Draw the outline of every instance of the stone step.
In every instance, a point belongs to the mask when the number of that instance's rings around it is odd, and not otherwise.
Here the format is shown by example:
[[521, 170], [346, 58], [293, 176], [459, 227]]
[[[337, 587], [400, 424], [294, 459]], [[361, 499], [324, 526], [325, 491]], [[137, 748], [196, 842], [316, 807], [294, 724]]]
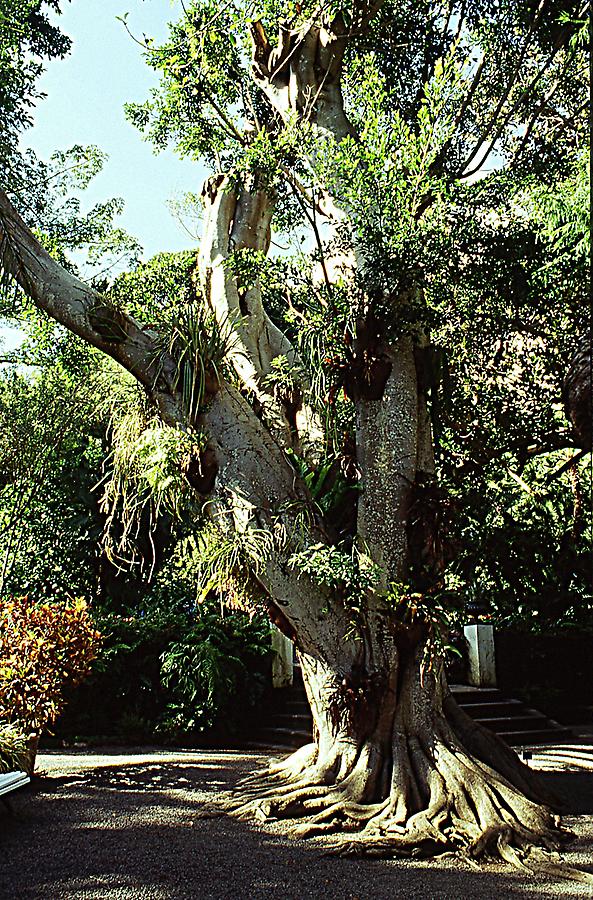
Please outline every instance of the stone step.
[[511, 717], [480, 718], [475, 720], [485, 727], [497, 733], [508, 731], [541, 729], [550, 725], [549, 721], [543, 714], [535, 713], [528, 715], [519, 715]]
[[296, 700], [290, 700], [285, 704], [283, 704], [283, 708], [287, 710], [288, 712], [296, 714], [300, 714], [304, 712], [310, 715], [310, 708], [305, 696], [303, 699]]
[[494, 702], [505, 699], [498, 688], [475, 688], [457, 685], [450, 685], [451, 692], [456, 701], [461, 705], [468, 703], [483, 703]]
[[310, 711], [301, 713], [277, 713], [269, 720], [270, 727], [287, 727], [291, 726], [300, 730], [312, 730], [312, 716]]
[[559, 728], [552, 728], [528, 730], [497, 731], [498, 736], [511, 746], [525, 745], [526, 746], [544, 744], [554, 744], [560, 741], [564, 741], [573, 739], [572, 732], [568, 729], [557, 727]]
[[[462, 709], [473, 719], [500, 736], [510, 745], [541, 744], [574, 739], [572, 732], [535, 710], [529, 709], [519, 700], [505, 698], [497, 688], [476, 688], [464, 685], [451, 685], [451, 692]], [[302, 681], [300, 666], [295, 666], [295, 683], [278, 694], [277, 701], [265, 729], [258, 734], [260, 747], [264, 746], [291, 749], [310, 742], [312, 738], [312, 716]]]
[[512, 699], [489, 703], [467, 703], [459, 704], [465, 713], [474, 719], [479, 720], [483, 718], [490, 718], [499, 717], [503, 718], [512, 717], [525, 714], [525, 707], [519, 700]]
[[282, 728], [273, 728], [269, 727], [262, 730], [259, 735], [261, 740], [269, 740], [275, 744], [290, 747], [299, 747], [312, 741], [312, 735], [310, 731], [300, 729]]

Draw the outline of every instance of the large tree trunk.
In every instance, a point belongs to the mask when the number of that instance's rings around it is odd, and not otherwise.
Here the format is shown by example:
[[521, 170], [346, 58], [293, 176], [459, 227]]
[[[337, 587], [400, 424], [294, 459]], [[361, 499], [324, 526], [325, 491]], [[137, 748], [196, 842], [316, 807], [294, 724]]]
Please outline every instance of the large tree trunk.
[[[272, 766], [267, 778], [246, 786], [247, 796], [238, 808], [241, 815], [302, 817], [299, 833], [337, 832], [341, 850], [360, 852], [432, 852], [461, 846], [475, 856], [493, 850], [513, 863], [527, 859], [526, 848], [548, 846], [556, 842], [558, 821], [546, 804], [535, 776], [504, 743], [467, 718], [447, 689], [442, 660], [427, 654], [430, 626], [421, 615], [403, 622], [380, 596], [421, 576], [423, 591], [443, 565], [443, 542], [426, 507], [436, 498], [432, 441], [421, 367], [423, 336], [416, 336], [420, 352], [415, 352], [412, 334], [390, 343], [370, 310], [362, 312], [353, 348], [364, 367], [351, 377], [347, 390], [356, 404], [356, 450], [360, 481], [356, 535], [357, 546], [376, 566], [380, 582], [350, 616], [356, 639], [347, 637], [342, 623], [334, 622], [333, 642], [300, 642], [298, 622], [293, 625], [314, 724], [314, 742]], [[291, 32], [281, 29], [275, 49], [258, 22], [253, 28], [253, 74], [278, 114], [288, 122], [294, 116], [308, 120], [324, 141], [358, 140], [345, 112], [340, 83], [342, 57], [349, 37], [340, 19], [332, 23]], [[330, 221], [346, 228], [349, 212], [325, 195]], [[360, 263], [355, 245], [342, 266], [344, 272]], [[361, 9], [361, 29], [377, 7], [372, 4]]]
[[301, 748], [283, 762], [272, 763], [269, 778], [249, 783], [238, 811], [242, 816], [304, 818], [295, 830], [297, 834], [337, 833], [339, 852], [369, 853], [430, 854], [461, 847], [476, 857], [491, 850], [516, 863], [516, 848], [555, 844], [558, 821], [545, 802], [535, 776], [504, 743], [469, 719], [458, 707], [447, 688], [440, 661], [425, 669], [423, 634], [396, 630], [385, 617], [376, 619], [369, 642], [372, 660], [357, 642], [342, 642], [341, 659], [331, 665], [323, 652], [299, 655], [314, 722], [314, 743]]

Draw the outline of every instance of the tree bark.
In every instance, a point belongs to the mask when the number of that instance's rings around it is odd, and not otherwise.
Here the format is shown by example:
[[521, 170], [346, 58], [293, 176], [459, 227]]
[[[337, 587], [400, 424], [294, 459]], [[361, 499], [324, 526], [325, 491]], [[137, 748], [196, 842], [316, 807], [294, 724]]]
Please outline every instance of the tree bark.
[[294, 828], [297, 835], [339, 834], [336, 849], [342, 853], [428, 855], [458, 848], [476, 858], [491, 851], [516, 864], [518, 851], [535, 845], [551, 847], [557, 842], [558, 819], [547, 806], [536, 777], [502, 741], [466, 717], [456, 704], [446, 686], [441, 661], [428, 670], [423, 663], [424, 637], [396, 630], [385, 615], [373, 625], [369, 653], [357, 645], [344, 643], [338, 665], [328, 663], [327, 657], [301, 653], [301, 665], [314, 722], [314, 743], [303, 747], [286, 760], [272, 764], [269, 778], [248, 784], [238, 814], [245, 817], [305, 819]]

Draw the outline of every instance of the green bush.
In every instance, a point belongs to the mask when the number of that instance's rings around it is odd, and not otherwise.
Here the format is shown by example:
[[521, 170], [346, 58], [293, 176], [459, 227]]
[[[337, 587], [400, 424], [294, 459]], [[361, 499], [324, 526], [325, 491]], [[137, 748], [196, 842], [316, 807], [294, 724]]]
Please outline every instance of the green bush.
[[265, 689], [271, 653], [269, 625], [263, 618], [237, 613], [223, 616], [219, 604], [206, 603], [194, 610], [147, 608], [126, 613], [103, 612], [97, 613], [97, 624], [103, 636], [102, 648], [89, 679], [78, 691], [56, 729], [63, 736], [86, 736], [109, 735], [132, 741], [151, 739], [157, 734], [163, 739], [197, 736], [214, 728], [231, 735], [244, 726]]
[[487, 611], [497, 626], [539, 632], [573, 631], [580, 632], [593, 630], [593, 600], [591, 594], [591, 532], [587, 525], [586, 510], [591, 509], [591, 485], [587, 475], [588, 462], [584, 461], [573, 474], [580, 479], [580, 513], [575, 517], [575, 499], [568, 476], [551, 478], [565, 460], [567, 454], [561, 452], [526, 463], [519, 478], [505, 458], [512, 475], [498, 461], [487, 464], [474, 480], [450, 480], [459, 508], [456, 524], [459, 552], [448, 573], [449, 586]]
[[159, 726], [162, 731], [172, 735], [212, 727], [224, 717], [226, 724], [238, 723], [244, 716], [244, 710], [253, 708], [265, 688], [264, 661], [271, 655], [269, 623], [262, 621], [256, 621], [236, 612], [224, 618], [211, 613], [201, 616], [179, 641], [171, 643], [161, 657], [161, 679], [171, 696]]

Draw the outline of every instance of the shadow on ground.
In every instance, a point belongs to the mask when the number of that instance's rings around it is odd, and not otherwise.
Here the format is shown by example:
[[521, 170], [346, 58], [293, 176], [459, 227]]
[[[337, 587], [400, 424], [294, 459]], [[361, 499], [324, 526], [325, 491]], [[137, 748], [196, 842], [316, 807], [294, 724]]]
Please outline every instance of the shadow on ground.
[[[14, 799], [14, 815], [0, 814], [0, 897], [12, 900], [39, 898], [50, 900], [110, 898], [165, 900], [224, 900], [331, 898], [338, 900], [404, 899], [409, 900], [442, 900], [468, 898], [532, 897], [544, 900], [559, 896], [586, 897], [583, 886], [546, 884], [494, 865], [476, 873], [450, 860], [430, 863], [399, 861], [343, 860], [325, 856], [319, 844], [294, 840], [221, 815], [203, 818], [214, 809], [218, 793], [233, 789], [239, 778], [250, 772], [261, 759], [243, 754], [206, 754], [151, 759], [145, 755], [122, 762], [102, 755], [100, 765], [81, 756], [81, 765], [73, 764], [71, 754], [61, 770], [59, 765]], [[593, 812], [592, 775], [570, 772], [545, 774], [555, 791], [564, 794], [572, 817]], [[591, 859], [591, 828], [577, 840], [575, 862]]]
[[564, 772], [540, 772], [543, 783], [560, 801], [562, 813], [568, 816], [583, 815], [593, 815], [593, 772], [589, 773], [568, 771]]

